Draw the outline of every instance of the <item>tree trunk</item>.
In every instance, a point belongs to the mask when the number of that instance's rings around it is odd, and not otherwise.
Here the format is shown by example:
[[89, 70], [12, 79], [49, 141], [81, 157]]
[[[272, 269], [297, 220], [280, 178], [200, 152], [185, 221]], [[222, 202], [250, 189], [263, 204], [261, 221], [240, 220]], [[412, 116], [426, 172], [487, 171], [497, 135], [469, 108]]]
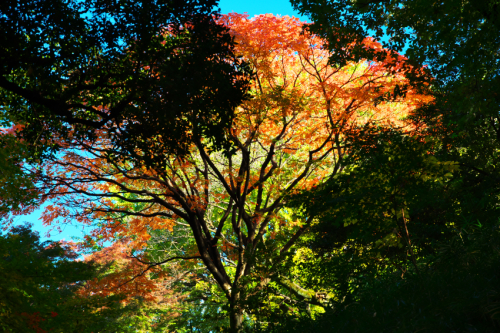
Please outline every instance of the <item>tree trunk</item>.
[[239, 302], [239, 293], [237, 293], [237, 294], [233, 296], [230, 305], [230, 333], [241, 333], [242, 331], [243, 317], [243, 310], [240, 305]]

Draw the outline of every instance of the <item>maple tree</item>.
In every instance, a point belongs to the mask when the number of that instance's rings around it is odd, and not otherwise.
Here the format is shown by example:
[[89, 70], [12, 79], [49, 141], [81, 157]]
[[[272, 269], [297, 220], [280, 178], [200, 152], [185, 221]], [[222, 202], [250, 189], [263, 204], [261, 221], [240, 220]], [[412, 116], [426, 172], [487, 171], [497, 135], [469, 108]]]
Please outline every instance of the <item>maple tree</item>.
[[170, 321], [179, 315], [181, 301], [184, 299], [183, 295], [175, 292], [171, 286], [181, 278], [184, 273], [177, 270], [177, 275], [172, 274], [172, 269], [167, 273], [158, 267], [152, 269], [143, 264], [130, 255], [132, 249], [126, 239], [122, 239], [90, 255], [85, 257], [85, 262], [96, 264], [103, 267], [98, 275], [92, 279], [87, 280], [86, 284], [78, 290], [78, 295], [85, 298], [97, 295], [106, 299], [115, 295], [120, 295], [120, 314], [115, 323], [123, 327], [122, 331], [129, 331], [133, 332], [154, 330], [158, 331], [168, 326]]
[[[280, 268], [299, 250], [293, 247], [315, 221], [315, 216], [300, 216], [287, 209], [287, 195], [298, 190], [309, 189], [342, 172], [349, 147], [346, 137], [359, 135], [370, 124], [395, 127], [408, 132], [415, 130], [418, 124], [405, 120], [412, 110], [429, 101], [429, 97], [410, 90], [404, 95], [392, 93], [407, 81], [402, 72], [406, 66], [404, 57], [385, 52], [378, 43], [367, 37], [362, 47], [374, 49], [384, 61], [365, 60], [334, 67], [327, 62], [331, 52], [323, 47], [324, 41], [308, 32], [302, 32], [302, 23], [296, 18], [261, 15], [249, 20], [246, 15], [230, 14], [221, 18], [221, 23], [228, 26], [237, 43], [235, 50], [250, 66], [254, 73], [250, 91], [252, 98], [244, 101], [235, 111], [232, 126], [223, 133], [231, 144], [230, 149], [219, 151], [215, 149], [213, 141], [192, 135], [188, 153], [183, 155], [155, 154], [156, 165], [136, 157], [132, 162], [117, 155], [127, 155], [125, 151], [116, 152], [111, 138], [115, 127], [103, 128], [99, 131], [99, 140], [91, 141], [76, 137], [64, 143], [59, 159], [51, 159], [39, 176], [44, 198], [53, 200], [58, 204], [49, 206], [43, 216], [45, 224], [76, 222], [95, 226], [92, 236], [86, 242], [91, 246], [119, 241], [131, 249], [128, 255], [139, 271], [131, 285], [145, 290], [136, 291], [122, 283], [130, 276], [130, 271], [124, 275], [112, 274], [97, 289], [112, 293], [122, 287], [131, 295], [154, 296], [146, 289], [154, 289], [159, 275], [182, 269], [184, 276], [176, 280], [186, 289], [196, 287], [208, 289], [227, 313], [229, 331], [241, 332], [248, 321], [259, 321], [262, 316], [253, 302], [263, 294], [274, 294], [275, 303], [287, 309], [297, 308], [298, 303], [326, 306], [330, 296], [318, 291], [305, 289], [297, 283], [293, 274]], [[133, 156], [148, 156], [155, 153], [142, 144], [133, 152]], [[158, 135], [153, 139], [161, 142], [162, 136]]]

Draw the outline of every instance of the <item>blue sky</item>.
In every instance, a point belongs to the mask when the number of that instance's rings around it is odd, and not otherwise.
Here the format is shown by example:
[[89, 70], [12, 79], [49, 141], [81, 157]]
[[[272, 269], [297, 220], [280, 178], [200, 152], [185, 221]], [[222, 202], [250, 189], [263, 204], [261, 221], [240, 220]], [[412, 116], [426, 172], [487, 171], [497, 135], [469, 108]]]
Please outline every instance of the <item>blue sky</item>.
[[[271, 13], [271, 14], [285, 16], [285, 15], [298, 17], [303, 21], [307, 21], [306, 17], [299, 15], [299, 13], [293, 10], [292, 6], [288, 0], [251, 0], [253, 1], [241, 0], [237, 1], [233, 0], [221, 0], [219, 3], [219, 8], [221, 9], [221, 13], [226, 14], [231, 12], [242, 13], [246, 12], [251, 17], [262, 14]], [[54, 230], [50, 234], [50, 240], [71, 240], [71, 237], [82, 237], [85, 231], [82, 226], [74, 225], [63, 225], [61, 226], [62, 233]], [[27, 222], [33, 223], [34, 229], [38, 231], [43, 239], [48, 239], [45, 235], [50, 228], [51, 227], [44, 227], [39, 219], [42, 209], [40, 209], [27, 216], [16, 217], [15, 224], [24, 224], [25, 220]]]
[[224, 14], [232, 12], [241, 13], [247, 12], [251, 18], [256, 15], [270, 13], [276, 15], [280, 15], [285, 16], [285, 15], [297, 17], [304, 21], [307, 21], [307, 17], [300, 16], [298, 12], [294, 11], [289, 1], [287, 0], [255, 0], [251, 1], [245, 0], [241, 0], [237, 1], [233, 0], [220, 0], [219, 5], [221, 12]]

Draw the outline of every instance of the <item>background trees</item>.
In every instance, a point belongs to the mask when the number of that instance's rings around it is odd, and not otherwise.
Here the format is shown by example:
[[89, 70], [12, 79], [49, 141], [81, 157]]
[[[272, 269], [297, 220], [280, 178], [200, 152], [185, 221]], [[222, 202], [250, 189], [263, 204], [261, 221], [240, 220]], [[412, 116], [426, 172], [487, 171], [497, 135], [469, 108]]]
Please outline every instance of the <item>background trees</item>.
[[[365, 332], [376, 331], [399, 332], [411, 332], [421, 330], [431, 332], [440, 332], [450, 330], [461, 332], [472, 330], [487, 332], [494, 332], [498, 330], [498, 313], [499, 305], [498, 292], [498, 230], [483, 229], [473, 226], [438, 248], [436, 263], [421, 275], [406, 274], [404, 279], [397, 275], [379, 275], [377, 279], [366, 277], [355, 302], [349, 301], [333, 309], [329, 309], [321, 318], [289, 321], [281, 326], [279, 332]], [[337, 267], [336, 272], [344, 271], [341, 267]], [[350, 267], [362, 267], [354, 264]]]
[[[235, 50], [251, 67], [254, 73], [251, 92], [253, 98], [242, 103], [236, 110], [232, 125], [224, 134], [233, 148], [222, 153], [215, 151], [213, 141], [192, 135], [188, 155], [157, 155], [154, 147], [139, 146], [129, 155], [124, 151], [117, 155], [112, 139], [114, 128], [102, 128], [98, 141], [83, 140], [76, 137], [66, 145], [63, 157], [51, 160], [40, 179], [44, 182], [45, 196], [58, 200], [60, 206], [51, 206], [45, 214], [45, 222], [50, 223], [57, 218], [67, 219], [74, 218], [81, 223], [95, 224], [95, 239], [101, 242], [127, 239], [135, 251], [130, 254], [146, 266], [144, 274], [151, 268], [162, 265], [168, 270], [179, 264], [189, 273], [177, 282], [182, 288], [197, 286], [205, 302], [218, 304], [218, 310], [228, 313], [230, 329], [235, 332], [243, 330], [245, 320], [261, 321], [267, 315], [258, 312], [258, 303], [264, 290], [276, 304], [289, 311], [300, 311], [300, 303], [324, 305], [328, 298], [300, 286], [289, 271], [280, 268], [294, 253], [293, 246], [315, 219], [312, 215], [299, 217], [287, 211], [285, 195], [297, 189], [309, 189], [340, 172], [349, 149], [344, 139], [348, 135], [356, 137], [368, 121], [384, 126], [391, 125], [410, 130], [413, 125], [404, 121], [404, 117], [427, 98], [412, 91], [391, 100], [374, 103], [374, 98], [391, 91], [405, 80], [401, 75], [387, 73], [386, 63], [391, 63], [395, 74], [405, 61], [403, 57], [386, 54], [385, 63], [370, 61], [352, 62], [340, 67], [328, 66], [329, 53], [322, 47], [322, 41], [313, 35], [301, 33], [301, 24], [297, 19], [261, 16], [249, 21], [245, 16], [234, 14], [222, 18], [238, 42]], [[152, 156], [163, 160], [153, 165], [150, 158], [128, 160], [129, 156]], [[377, 43], [367, 38], [364, 46], [384, 52]], [[163, 136], [154, 138], [163, 145]]]
[[[296, 199], [297, 204], [324, 215], [316, 230], [316, 237], [308, 243], [320, 260], [308, 268], [324, 275], [339, 276], [345, 287], [346, 300], [316, 323], [328, 332], [332, 326], [341, 331], [364, 332], [379, 327], [391, 332], [427, 330], [432, 331], [472, 329], [494, 331], [497, 324], [495, 314], [487, 309], [496, 307], [496, 299], [480, 298], [477, 303], [463, 301], [470, 293], [483, 294], [486, 279], [491, 282], [490, 291], [496, 288], [498, 280], [493, 264], [498, 226], [498, 174], [495, 170], [499, 148], [497, 139], [498, 109], [497, 93], [498, 73], [497, 3], [493, 1], [478, 5], [467, 2], [453, 2], [439, 3], [423, 1], [396, 2], [362, 1], [292, 1], [297, 7], [316, 21], [311, 30], [329, 39], [329, 48], [342, 43], [359, 41], [370, 30], [382, 35], [385, 31], [390, 37], [383, 45], [395, 51], [408, 47], [407, 53], [411, 64], [425, 63], [433, 79], [429, 79], [428, 90], [436, 99], [414, 113], [426, 125], [420, 135], [411, 137], [396, 130], [389, 135], [383, 131], [352, 142], [354, 147], [366, 147], [367, 151], [352, 149], [361, 153], [355, 162], [356, 168], [338, 177], [339, 182], [330, 182], [316, 192], [305, 193]], [[366, 56], [367, 51], [352, 44], [352, 48], [340, 49], [340, 54], [330, 58], [333, 64]], [[415, 80], [410, 71], [406, 76], [413, 87], [426, 90], [425, 81]], [[428, 317], [420, 304], [428, 304], [440, 317]], [[399, 212], [383, 203], [398, 200], [405, 208]], [[474, 272], [464, 268], [477, 260], [484, 262]], [[407, 269], [395, 262], [401, 253], [407, 258]], [[403, 320], [393, 321], [394, 315], [384, 311], [389, 309], [394, 313], [402, 313]], [[405, 221], [408, 233], [397, 226]], [[434, 289], [435, 296], [418, 297], [427, 294]], [[484, 259], [471, 259], [480, 252]], [[340, 33], [344, 38], [333, 38], [334, 33]], [[492, 249], [482, 242], [491, 242]], [[442, 293], [449, 289], [453, 295]], [[411, 322], [404, 319], [415, 316]]]
[[15, 127], [8, 130], [0, 130], [0, 185], [0, 216], [5, 217], [10, 215], [34, 204], [37, 197], [37, 193], [33, 183], [33, 174], [28, 174], [24, 172], [21, 162], [29, 157], [29, 148], [26, 143], [19, 140], [15, 135]]
[[[303, 13], [309, 15], [315, 23], [311, 26], [312, 31], [326, 38], [330, 47], [344, 50], [339, 45], [361, 40], [368, 32], [373, 31], [380, 38], [385, 32], [390, 38], [381, 43], [386, 47], [397, 52], [407, 48], [405, 52], [412, 64], [426, 64], [431, 78], [429, 87], [436, 98], [433, 104], [421, 109], [418, 116], [433, 129], [429, 132], [443, 143], [439, 152], [443, 159], [457, 161], [461, 167], [459, 177], [462, 185], [461, 204], [461, 215], [466, 219], [479, 217], [483, 220], [497, 221], [497, 215], [495, 211], [498, 176], [496, 169], [499, 146], [499, 103], [497, 94], [499, 82], [498, 51], [499, 47], [498, 1], [486, 1], [479, 4], [471, 2], [449, 1], [441, 3], [423, 0], [408, 1], [402, 4], [398, 1], [305, 1], [291, 1]], [[357, 49], [351, 53], [339, 52], [345, 57], [364, 57], [367, 52]], [[420, 81], [408, 76], [414, 87], [424, 87]], [[338, 40], [332, 36], [338, 32], [343, 38]], [[334, 57], [332, 63], [340, 61]]]
[[118, 325], [119, 311], [128, 311], [118, 305], [122, 298], [117, 294], [111, 297], [104, 298], [99, 295], [87, 295], [83, 298], [79, 294], [79, 290], [85, 282], [99, 274], [99, 267], [93, 262], [74, 261], [76, 254], [68, 245], [48, 241], [41, 243], [38, 234], [32, 231], [29, 225], [10, 228], [9, 232], [0, 236], [0, 326], [4, 332], [69, 332], [73, 331], [86, 332], [96, 331], [105, 332], [109, 331], [114, 324]]

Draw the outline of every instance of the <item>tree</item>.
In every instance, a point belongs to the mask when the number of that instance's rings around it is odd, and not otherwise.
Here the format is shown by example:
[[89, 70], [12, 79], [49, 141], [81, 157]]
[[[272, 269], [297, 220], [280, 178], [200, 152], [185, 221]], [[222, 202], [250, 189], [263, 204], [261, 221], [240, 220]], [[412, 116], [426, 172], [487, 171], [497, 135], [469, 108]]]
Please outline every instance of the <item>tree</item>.
[[314, 259], [302, 264], [299, 268], [307, 274], [313, 273], [341, 291], [340, 298], [335, 307], [316, 320], [288, 321], [278, 332], [356, 332], [381, 331], [394, 332], [426, 330], [436, 332], [450, 329], [459, 331], [464, 329], [491, 332], [496, 331], [498, 324], [498, 299], [486, 295], [493, 295], [498, 285], [497, 255], [498, 221], [483, 223], [484, 219], [468, 220], [462, 214], [468, 207], [456, 199], [462, 187], [455, 177], [461, 172], [457, 162], [439, 161], [434, 155], [441, 150], [439, 141], [429, 137], [424, 140], [402, 135], [396, 131], [383, 132], [372, 138], [372, 145], [358, 144], [359, 149], [353, 149], [349, 157], [357, 160], [356, 167], [341, 174], [312, 191], [305, 191], [292, 202], [316, 214], [320, 222], [314, 226], [310, 238], [304, 241], [312, 251]]
[[343, 173], [333, 177], [314, 189], [292, 195], [289, 205], [302, 208], [309, 214], [317, 217], [318, 223], [312, 227], [310, 238], [304, 241], [316, 260], [302, 265], [304, 271], [312, 270], [333, 286], [338, 290], [338, 307], [357, 301], [360, 293], [378, 278], [397, 275], [401, 280], [407, 275], [424, 273], [436, 260], [436, 251], [456, 235], [461, 218], [457, 212], [460, 206], [456, 199], [454, 176], [460, 171], [458, 164], [452, 161], [440, 161], [433, 155], [440, 149], [439, 142], [430, 137], [406, 136], [393, 129], [381, 129], [360, 139], [350, 141], [352, 146], [346, 162], [348, 166]]
[[[388, 49], [401, 52], [406, 49], [405, 53], [411, 62], [428, 65], [427, 69], [432, 73], [434, 87], [438, 89], [457, 87], [456, 85], [469, 86], [469, 93], [491, 99], [488, 103], [493, 103], [496, 96], [490, 86], [498, 83], [497, 62], [498, 57], [499, 1], [468, 2], [450, 1], [439, 3], [429, 0], [414, 0], [403, 3], [396, 1], [365, 0], [361, 1], [339, 0], [291, 0], [294, 7], [302, 13], [310, 16], [314, 23], [309, 28], [329, 41], [329, 48], [336, 48], [340, 51], [331, 59], [334, 64], [342, 58], [349, 59], [363, 56], [364, 49], [360, 43], [370, 32], [380, 39], [384, 36], [391, 37], [383, 39], [382, 44]], [[471, 95], [464, 95], [461, 100], [468, 100]], [[341, 45], [352, 45], [351, 48], [342, 48]]]
[[[224, 153], [215, 151], [210, 140], [193, 136], [188, 155], [162, 155], [163, 161], [156, 166], [139, 159], [133, 163], [117, 158], [107, 130], [102, 129], [98, 143], [74, 138], [59, 159], [52, 159], [39, 179], [44, 183], [45, 195], [59, 202], [57, 206], [49, 207], [44, 217], [46, 223], [53, 223], [57, 218], [95, 225], [94, 238], [101, 242], [127, 238], [135, 252], [130, 253], [148, 269], [161, 265], [168, 270], [175, 261], [196, 274], [199, 282], [204, 279], [215, 286], [210, 293], [221, 301], [219, 311], [227, 311], [230, 332], [241, 332], [248, 323], [262, 319], [255, 302], [263, 292], [274, 293], [283, 308], [294, 308], [300, 303], [324, 306], [327, 299], [313, 290], [305, 290], [280, 268], [294, 253], [294, 245], [314, 221], [314, 216], [297, 217], [287, 213], [285, 195], [299, 189], [308, 189], [341, 172], [349, 148], [344, 141], [344, 136], [359, 134], [367, 120], [410, 130], [415, 126], [402, 119], [428, 98], [411, 91], [390, 101], [375, 101], [376, 97], [394, 90], [394, 86], [405, 83], [403, 75], [387, 73], [386, 63], [391, 63], [395, 72], [406, 62], [403, 57], [386, 54], [385, 63], [371, 61], [351, 62], [342, 67], [333, 67], [328, 64], [329, 52], [322, 47], [323, 41], [310, 33], [301, 34], [302, 23], [294, 18], [265, 15], [249, 20], [245, 15], [231, 14], [222, 18], [238, 42], [235, 51], [249, 63], [254, 73], [251, 92], [253, 98], [245, 101], [237, 108], [232, 125], [224, 134], [232, 144], [233, 149]], [[364, 47], [382, 50], [378, 44], [367, 38]], [[137, 148], [137, 156], [147, 156], [151, 150], [143, 150]], [[170, 249], [162, 252], [162, 245]]]
[[130, 158], [136, 149], [155, 148], [151, 155], [141, 156], [141, 160], [153, 159], [166, 153], [180, 154], [185, 152], [192, 137], [202, 136], [212, 140], [215, 148], [221, 149], [226, 141], [221, 135], [231, 123], [234, 109], [245, 97], [247, 82], [245, 65], [235, 56], [233, 41], [226, 28], [216, 22], [219, 14], [212, 9], [218, 1], [210, 0], [176, 1], [172, 0], [144, 1], [69, 1], [53, 0], [21, 1], [3, 1], [0, 7], [0, 26], [2, 30], [0, 58], [2, 65], [0, 72], [1, 125], [7, 127], [13, 124], [23, 125], [19, 131], [31, 151], [30, 159], [35, 162], [47, 152], [53, 152], [63, 142], [73, 136], [93, 140], [97, 137], [96, 131], [105, 127], [118, 156], [125, 151]]
[[[302, 13], [309, 15], [315, 23], [309, 27], [312, 31], [328, 40], [330, 48], [339, 50], [339, 55], [331, 58], [332, 64], [342, 60], [363, 57], [366, 52], [361, 46], [349, 48], [350, 53], [342, 52], [337, 43], [356, 45], [371, 31], [379, 38], [385, 35], [391, 37], [381, 42], [385, 47], [395, 51], [401, 51], [407, 47], [405, 53], [412, 64], [426, 64], [430, 75], [427, 79], [431, 93], [435, 96], [435, 101], [418, 112], [418, 117], [428, 125], [429, 133], [441, 141], [441, 150], [435, 154], [438, 159], [458, 162], [462, 170], [456, 176], [456, 182], [463, 184], [456, 192], [457, 198], [462, 204], [461, 213], [466, 220], [479, 218], [485, 223], [496, 223], [498, 199], [498, 159], [500, 131], [499, 107], [500, 103], [498, 92], [500, 85], [498, 53], [500, 46], [499, 2], [495, 0], [478, 2], [470, 1], [465, 2], [455, 1], [438, 2], [425, 0], [399, 1], [361, 1], [339, 0], [324, 1], [310, 0], [292, 0], [293, 5]], [[415, 81], [410, 77], [412, 86], [424, 88], [420, 81]], [[338, 41], [336, 35], [342, 36]]]
[[424, 331], [429, 332], [458, 331], [497, 332], [499, 323], [498, 311], [500, 306], [497, 289], [498, 290], [498, 226], [492, 230], [478, 224], [461, 230], [445, 243], [436, 254], [438, 260], [424, 275], [407, 275], [405, 279], [392, 275], [379, 276], [363, 287], [357, 300], [329, 310], [315, 321], [308, 319], [289, 321], [273, 332], [406, 332]]
[[[323, 213], [324, 221], [316, 231], [317, 238], [311, 242], [318, 248], [335, 239], [338, 248], [345, 246], [346, 239], [358, 245], [349, 253], [339, 253], [351, 259], [355, 252], [360, 267], [368, 267], [367, 253], [375, 253], [373, 236], [359, 231], [372, 229], [367, 224], [343, 226], [342, 215], [352, 219], [367, 221], [367, 216], [392, 216], [379, 197], [387, 198], [386, 185], [399, 179], [406, 179], [405, 188], [407, 226], [414, 245], [416, 260], [422, 272], [417, 276], [408, 275], [406, 280], [393, 278], [387, 271], [353, 269], [353, 285], [361, 286], [356, 299], [367, 309], [381, 306], [376, 302], [391, 302], [394, 298], [380, 296], [390, 289], [389, 295], [397, 295], [411, 289], [423, 291], [426, 282], [440, 292], [453, 290], [458, 299], [467, 293], [477, 292], [475, 283], [482, 285], [494, 275], [486, 261], [473, 269], [485, 275], [472, 278], [469, 270], [453, 270], [458, 261], [439, 256], [444, 249], [470, 251], [477, 250], [459, 247], [455, 241], [466, 234], [473, 224], [482, 227], [486, 238], [496, 236], [495, 231], [498, 226], [499, 189], [498, 185], [499, 121], [499, 70], [498, 63], [499, 38], [498, 1], [469, 2], [450, 1], [440, 2], [422, 0], [400, 1], [340, 1], [292, 0], [294, 6], [313, 20], [310, 30], [328, 40], [330, 47], [340, 51], [331, 58], [332, 64], [365, 56], [367, 52], [359, 43], [367, 33], [374, 33], [377, 37], [388, 36], [381, 44], [394, 51], [404, 51], [412, 65], [427, 64], [427, 86], [407, 75], [410, 86], [429, 91], [435, 98], [432, 103], [416, 111], [414, 116], [426, 125], [424, 133], [433, 144], [424, 150], [433, 158], [434, 167], [448, 165], [448, 172], [441, 168], [441, 175], [433, 185], [413, 177], [430, 172], [433, 168], [417, 163], [418, 158], [399, 149], [399, 155], [385, 143], [377, 146], [386, 147], [385, 152], [370, 151], [361, 161], [361, 167], [354, 170], [351, 178], [345, 175], [343, 185], [331, 183], [316, 193], [305, 194], [301, 203]], [[460, 310], [467, 307], [486, 309], [489, 305], [454, 304], [447, 301], [440, 303], [450, 317], [450, 328], [465, 323], [474, 327], [478, 312]], [[383, 322], [394, 318], [393, 313], [384, 317], [378, 311], [378, 319], [366, 321], [372, 330], [376, 321]], [[352, 212], [352, 207], [360, 203], [375, 209]], [[483, 282], [473, 282], [466, 288], [456, 286], [469, 279], [484, 279]], [[407, 330], [416, 330], [428, 324], [423, 315], [413, 321], [426, 323]], [[380, 220], [376, 220], [377, 237], [384, 228]], [[397, 249], [386, 245], [386, 253], [393, 257]], [[311, 197], [320, 197], [324, 202], [309, 205]], [[412, 138], [401, 136], [396, 142], [413, 142]], [[351, 43], [351, 48], [342, 49], [335, 43]], [[396, 194], [402, 195], [400, 182], [394, 189]], [[393, 240], [401, 242], [405, 239], [392, 233]], [[415, 294], [411, 302], [425, 302]], [[333, 202], [338, 209], [335, 213], [327, 204]], [[377, 279], [390, 281], [382, 286], [377, 284]], [[382, 176], [372, 170], [387, 170]], [[474, 257], [474, 252], [465, 252], [464, 256]], [[390, 229], [385, 229], [386, 235], [391, 236]], [[401, 289], [391, 283], [404, 286]], [[482, 317], [491, 316], [483, 312]], [[362, 276], [365, 283], [359, 283]], [[412, 190], [415, 195], [408, 197]], [[426, 200], [428, 195], [434, 200]], [[496, 255], [491, 251], [491, 259]], [[320, 263], [325, 268], [325, 260]], [[377, 261], [383, 258], [375, 256]]]
[[76, 254], [69, 245], [48, 241], [42, 243], [37, 233], [32, 231], [30, 225], [12, 227], [8, 233], [0, 236], [0, 328], [5, 332], [67, 332], [75, 331], [82, 332], [100, 331], [105, 332], [107, 327], [111, 325], [116, 314], [114, 310], [122, 298], [117, 295], [105, 298], [97, 295], [83, 297], [79, 296], [79, 290], [85, 282], [98, 274], [100, 269], [92, 262], [75, 261]]

